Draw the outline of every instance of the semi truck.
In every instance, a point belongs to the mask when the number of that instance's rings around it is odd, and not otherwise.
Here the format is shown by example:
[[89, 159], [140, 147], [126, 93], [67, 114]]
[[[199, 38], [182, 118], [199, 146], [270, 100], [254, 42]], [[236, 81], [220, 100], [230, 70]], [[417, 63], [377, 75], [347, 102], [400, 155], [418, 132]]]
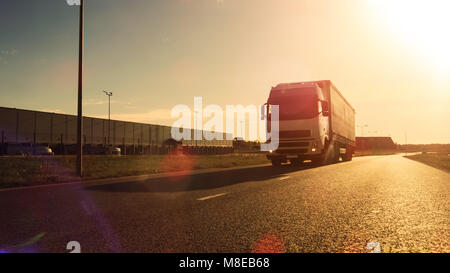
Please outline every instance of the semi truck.
[[[278, 105], [279, 119], [278, 128], [279, 142], [277, 150], [269, 151], [267, 158], [271, 161], [273, 166], [279, 166], [283, 163], [289, 162], [294, 165], [302, 164], [306, 159], [321, 164], [329, 164], [344, 161], [351, 161], [355, 146], [355, 110], [330, 80], [278, 84], [272, 88], [266, 104], [267, 118], [267, 130], [271, 131], [271, 114], [274, 105]], [[278, 132], [271, 132], [272, 135]]]

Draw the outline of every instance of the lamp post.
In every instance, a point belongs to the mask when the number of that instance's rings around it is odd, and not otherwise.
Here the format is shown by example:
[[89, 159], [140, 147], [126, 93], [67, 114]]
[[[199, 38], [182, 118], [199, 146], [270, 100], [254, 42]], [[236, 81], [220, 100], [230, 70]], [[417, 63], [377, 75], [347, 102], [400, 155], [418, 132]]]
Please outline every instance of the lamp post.
[[110, 105], [111, 96], [114, 94], [112, 92], [104, 91], [103, 91], [108, 97], [108, 145], [110, 145], [110, 123], [111, 119], [110, 114], [111, 110]]
[[84, 4], [84, 0], [80, 0], [80, 5], [79, 38], [79, 55], [78, 78], [78, 105], [77, 128], [77, 150], [76, 171], [78, 176], [82, 178], [83, 172], [82, 158], [83, 154], [83, 144], [82, 140], [83, 130], [82, 105], [83, 78], [83, 38]]

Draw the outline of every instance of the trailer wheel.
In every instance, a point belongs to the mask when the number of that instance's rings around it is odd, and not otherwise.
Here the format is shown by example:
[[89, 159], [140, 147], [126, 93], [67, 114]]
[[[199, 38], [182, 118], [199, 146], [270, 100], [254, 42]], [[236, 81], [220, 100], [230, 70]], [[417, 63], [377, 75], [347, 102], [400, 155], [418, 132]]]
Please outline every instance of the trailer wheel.
[[[336, 142], [333, 147], [334, 148], [333, 151], [332, 163], [339, 163], [340, 161], [341, 154], [340, 151], [340, 143], [338, 143]], [[343, 156], [342, 156], [343, 158], [345, 157]]]
[[346, 149], [346, 153], [344, 157], [343, 155], [343, 161], [352, 161], [353, 154], [353, 150], [351, 146], [347, 146]]
[[279, 159], [271, 159], [272, 166], [276, 167], [280, 167], [281, 165], [281, 160]]

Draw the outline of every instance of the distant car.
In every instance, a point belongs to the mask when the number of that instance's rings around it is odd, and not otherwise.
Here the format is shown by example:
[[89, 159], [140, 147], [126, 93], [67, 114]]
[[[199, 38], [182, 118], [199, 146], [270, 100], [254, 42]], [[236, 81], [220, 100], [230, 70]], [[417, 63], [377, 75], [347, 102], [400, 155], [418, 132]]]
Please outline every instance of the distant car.
[[37, 155], [54, 155], [54, 153], [50, 147], [46, 146], [38, 146], [34, 148], [34, 153], [32, 154]]
[[99, 154], [110, 155], [121, 155], [121, 149], [118, 147], [108, 146], [110, 147], [103, 147], [99, 150], [101, 150]]
[[121, 149], [118, 147], [114, 147], [111, 152], [113, 155], [121, 155]]

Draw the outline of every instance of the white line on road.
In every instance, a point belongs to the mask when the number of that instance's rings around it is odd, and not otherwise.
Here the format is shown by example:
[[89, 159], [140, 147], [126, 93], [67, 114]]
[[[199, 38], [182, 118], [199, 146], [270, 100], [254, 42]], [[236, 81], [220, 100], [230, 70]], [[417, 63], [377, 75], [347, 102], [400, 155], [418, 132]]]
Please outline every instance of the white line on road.
[[213, 195], [200, 198], [196, 199], [199, 201], [202, 201], [215, 198], [218, 197], [226, 195], [228, 193], [222, 193], [214, 195]]
[[285, 180], [290, 178], [290, 176], [284, 176], [286, 177], [282, 177], [278, 180]]

